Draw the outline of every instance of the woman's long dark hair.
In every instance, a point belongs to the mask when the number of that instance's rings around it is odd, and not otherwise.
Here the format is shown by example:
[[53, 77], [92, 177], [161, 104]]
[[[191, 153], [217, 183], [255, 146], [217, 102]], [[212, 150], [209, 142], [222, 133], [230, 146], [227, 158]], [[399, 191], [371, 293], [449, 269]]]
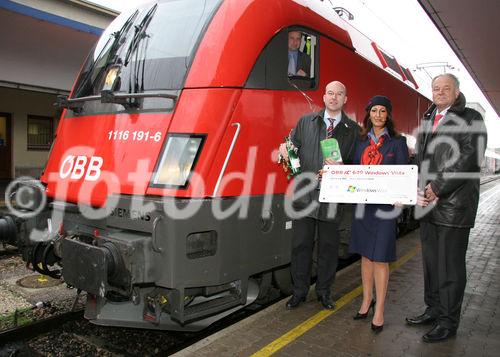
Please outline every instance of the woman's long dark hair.
[[[366, 140], [368, 134], [371, 130], [373, 126], [373, 125], [370, 119], [370, 112], [371, 108], [367, 111], [363, 121], [363, 125], [361, 128], [360, 132], [360, 136], [362, 140]], [[390, 137], [396, 137], [400, 135], [399, 132], [396, 131], [394, 127], [394, 123], [392, 117], [392, 113], [388, 110], [386, 108], [387, 112], [387, 119], [385, 125], [386, 128]]]

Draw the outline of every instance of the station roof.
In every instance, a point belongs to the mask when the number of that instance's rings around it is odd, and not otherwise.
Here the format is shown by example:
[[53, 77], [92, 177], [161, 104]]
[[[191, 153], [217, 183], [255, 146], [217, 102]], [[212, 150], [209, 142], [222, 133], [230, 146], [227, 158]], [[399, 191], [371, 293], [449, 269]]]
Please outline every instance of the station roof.
[[81, 0], [0, 0], [0, 28], [2, 32], [0, 39], [0, 47], [2, 51], [0, 58], [0, 86], [51, 93], [68, 93], [81, 66], [89, 51], [108, 24], [117, 16], [118, 12]]
[[497, 63], [500, 56], [500, 49], [498, 45], [498, 37], [500, 33], [500, 24], [498, 20], [500, 5], [499, 0], [483, 0], [479, 1], [459, 0], [418, 0], [420, 4], [434, 23], [473, 78], [499, 116], [500, 114], [500, 68]]

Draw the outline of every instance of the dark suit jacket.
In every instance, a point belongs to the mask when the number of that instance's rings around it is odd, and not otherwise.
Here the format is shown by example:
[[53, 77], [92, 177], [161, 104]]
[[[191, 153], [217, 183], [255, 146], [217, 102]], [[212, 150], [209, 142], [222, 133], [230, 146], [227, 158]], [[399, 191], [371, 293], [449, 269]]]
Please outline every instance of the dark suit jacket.
[[300, 51], [298, 51], [298, 58], [296, 72], [301, 69], [305, 72], [307, 77], [310, 77], [311, 60], [309, 55]]
[[[316, 174], [323, 166], [323, 157], [320, 145], [320, 141], [326, 139], [326, 126], [323, 120], [325, 108], [318, 112], [307, 114], [300, 119], [293, 131], [291, 137], [292, 142], [298, 149], [298, 155], [300, 160], [302, 172]], [[333, 131], [333, 137], [338, 141], [343, 161], [346, 165], [352, 163], [355, 147], [356, 139], [360, 129], [357, 123], [349, 118], [343, 111], [340, 123], [336, 125]], [[313, 202], [319, 202], [319, 190], [313, 190], [294, 200], [293, 206], [297, 210], [301, 210], [307, 207]], [[328, 210], [335, 211], [332, 205], [336, 207], [336, 204], [330, 204], [322, 203], [312, 212], [307, 216], [325, 221], [333, 219], [328, 217]], [[308, 184], [309, 180], [303, 180], [295, 186], [295, 192]], [[341, 217], [341, 207], [338, 207], [338, 213], [337, 218]], [[313, 182], [317, 182], [315, 178]]]

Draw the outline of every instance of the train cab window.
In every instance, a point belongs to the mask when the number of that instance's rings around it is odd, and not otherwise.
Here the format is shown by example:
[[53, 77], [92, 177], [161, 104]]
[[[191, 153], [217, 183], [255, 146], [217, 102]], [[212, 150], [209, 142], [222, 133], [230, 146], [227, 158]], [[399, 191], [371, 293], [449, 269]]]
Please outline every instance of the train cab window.
[[307, 30], [296, 28], [291, 28], [280, 31], [266, 46], [259, 56], [249, 77], [245, 86], [246, 88], [288, 90], [293, 89], [308, 90], [316, 88], [318, 68], [318, 37]]
[[[173, 1], [169, 0], [145, 4], [136, 10], [124, 12], [111, 23], [92, 50], [76, 82], [72, 98], [90, 98], [103, 95], [102, 90], [123, 94], [133, 94], [143, 93], [152, 95], [135, 102], [132, 107], [139, 110], [172, 111], [172, 101], [155, 94], [177, 94], [182, 89], [193, 58], [207, 27], [223, 0], [195, 0]], [[120, 112], [128, 110], [121, 99], [117, 101], [108, 95], [108, 100], [84, 100], [82, 110], [85, 114], [110, 113]], [[105, 84], [107, 79], [111, 88], [105, 88]]]

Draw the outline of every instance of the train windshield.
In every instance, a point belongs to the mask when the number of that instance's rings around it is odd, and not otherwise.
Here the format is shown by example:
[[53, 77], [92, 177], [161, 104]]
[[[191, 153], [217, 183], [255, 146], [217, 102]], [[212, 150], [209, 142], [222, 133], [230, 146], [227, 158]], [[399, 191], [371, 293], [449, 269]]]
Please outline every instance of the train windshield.
[[136, 105], [136, 109], [152, 109], [156, 106], [165, 107], [165, 103], [161, 104], [160, 93], [176, 91], [182, 89], [186, 75], [197, 46], [221, 0], [165, 0], [148, 4], [138, 9], [124, 13], [117, 17], [105, 31], [89, 55], [75, 85], [72, 98], [95, 98], [84, 105], [83, 110], [86, 114], [101, 112], [114, 112], [126, 109], [114, 100], [94, 100], [101, 97], [104, 91], [108, 93], [120, 93], [121, 96], [140, 93], [156, 92], [157, 96], [152, 95], [149, 101], [141, 97], [141, 105]]

